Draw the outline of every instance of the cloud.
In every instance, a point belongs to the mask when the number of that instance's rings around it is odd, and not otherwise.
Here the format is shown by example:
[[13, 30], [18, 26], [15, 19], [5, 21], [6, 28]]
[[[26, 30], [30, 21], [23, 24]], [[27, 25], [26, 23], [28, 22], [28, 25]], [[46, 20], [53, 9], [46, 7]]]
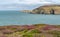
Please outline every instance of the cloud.
[[46, 3], [50, 4], [52, 2], [48, 2], [44, 0], [25, 0], [21, 1], [19, 0], [19, 2], [17, 3], [22, 4], [30, 4], [28, 5], [33, 4], [48, 4]]
[[51, 3], [51, 2], [44, 0], [0, 0], [0, 4], [40, 4]]
[[0, 9], [32, 9], [41, 5], [48, 4], [52, 4], [56, 3], [59, 4], [60, 2], [60, 0], [0, 0]]

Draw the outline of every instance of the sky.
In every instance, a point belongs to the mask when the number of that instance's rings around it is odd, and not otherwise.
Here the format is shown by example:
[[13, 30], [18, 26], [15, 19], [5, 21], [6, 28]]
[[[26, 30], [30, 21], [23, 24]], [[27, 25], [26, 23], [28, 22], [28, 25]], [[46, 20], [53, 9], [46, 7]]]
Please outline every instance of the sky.
[[31, 10], [42, 5], [49, 4], [59, 4], [60, 2], [60, 0], [0, 0], [0, 10]]

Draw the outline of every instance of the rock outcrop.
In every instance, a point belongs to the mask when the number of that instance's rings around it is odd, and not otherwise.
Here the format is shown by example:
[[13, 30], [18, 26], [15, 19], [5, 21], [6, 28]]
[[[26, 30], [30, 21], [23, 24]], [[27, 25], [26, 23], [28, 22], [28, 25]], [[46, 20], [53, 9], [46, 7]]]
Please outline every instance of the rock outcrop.
[[21, 12], [29, 13], [33, 11], [31, 10], [22, 10]]
[[32, 10], [32, 13], [35, 14], [60, 14], [60, 5], [43, 5], [45, 6], [41, 6], [37, 8]]

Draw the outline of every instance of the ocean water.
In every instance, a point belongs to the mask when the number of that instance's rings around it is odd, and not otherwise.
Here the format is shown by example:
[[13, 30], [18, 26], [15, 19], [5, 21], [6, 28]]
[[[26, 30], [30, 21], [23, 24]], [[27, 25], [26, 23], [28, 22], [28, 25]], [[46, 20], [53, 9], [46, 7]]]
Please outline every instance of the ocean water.
[[57, 25], [55, 24], [59, 25], [60, 23], [60, 15], [48, 15], [36, 14], [31, 14], [18, 11], [0, 11], [0, 26], [11, 25], [24, 25], [28, 24], [26, 25], [35, 24], [46, 24]]

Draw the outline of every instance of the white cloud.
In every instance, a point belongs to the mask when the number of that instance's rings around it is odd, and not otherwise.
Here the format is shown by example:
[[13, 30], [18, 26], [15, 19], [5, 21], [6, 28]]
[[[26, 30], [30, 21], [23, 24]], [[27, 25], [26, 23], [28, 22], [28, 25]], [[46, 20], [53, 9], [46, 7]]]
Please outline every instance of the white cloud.
[[0, 5], [9, 4], [13, 4], [18, 2], [18, 0], [0, 0]]
[[[0, 9], [19, 9], [20, 8], [20, 9], [26, 9], [27, 7], [29, 10], [30, 8], [34, 8], [34, 5], [36, 7], [36, 4], [38, 7], [39, 5], [44, 5], [44, 4], [53, 4], [53, 3], [58, 3], [59, 4], [60, 3], [60, 0], [0, 0]], [[37, 5], [38, 4], [38, 5]]]
[[56, 3], [60, 3], [60, 0], [0, 0], [0, 4], [47, 4]]
[[24, 0], [22, 1], [18, 0], [18, 3], [21, 4], [50, 4], [52, 2], [48, 2], [44, 0]]

